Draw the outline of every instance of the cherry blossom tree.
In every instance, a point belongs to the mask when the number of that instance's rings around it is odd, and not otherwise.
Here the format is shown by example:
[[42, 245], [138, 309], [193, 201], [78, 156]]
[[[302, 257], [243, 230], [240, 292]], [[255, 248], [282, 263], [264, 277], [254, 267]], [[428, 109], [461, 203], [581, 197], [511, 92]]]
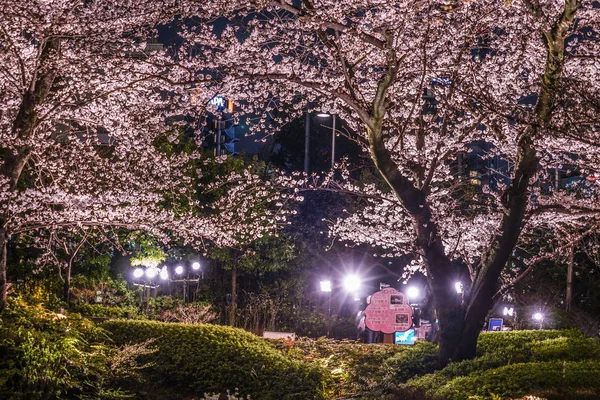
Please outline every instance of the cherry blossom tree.
[[[349, 185], [345, 188], [360, 193], [369, 201], [369, 207], [338, 222], [331, 233], [341, 238], [385, 246], [391, 254], [411, 252], [427, 273], [441, 327], [440, 358], [442, 362], [474, 357], [478, 336], [497, 290], [499, 278], [525, 227], [535, 224], [581, 219], [597, 210], [593, 201], [543, 192], [536, 183], [549, 169], [566, 163], [579, 165], [583, 171], [598, 172], [599, 105], [596, 94], [600, 77], [600, 14], [595, 1], [495, 0], [491, 1], [443, 0], [417, 1], [339, 0], [223, 2], [220, 12], [229, 21], [224, 28], [210, 23], [196, 24], [183, 30], [182, 35], [201, 55], [193, 64], [210, 58], [211, 72], [198, 78], [200, 82], [209, 77], [222, 92], [245, 107], [245, 111], [261, 115], [255, 129], [266, 129], [271, 123], [282, 125], [312, 109], [338, 114], [353, 132], [350, 136], [362, 145], [386, 184], [385, 190], [375, 184]], [[505, 185], [465, 197], [465, 185], [457, 180], [457, 158], [479, 140], [489, 144], [488, 154], [512, 162]], [[453, 282], [463, 278], [464, 294], [458, 297]]]
[[[117, 1], [43, 0], [1, 0], [0, 5], [0, 162], [0, 311], [6, 304], [6, 244], [13, 234], [40, 229], [55, 231], [72, 227], [116, 227], [148, 231], [167, 241], [166, 232], [174, 230], [178, 225], [174, 220], [194, 215], [175, 212], [174, 202], [186, 202], [193, 208], [197, 203], [188, 167], [196, 162], [198, 153], [170, 154], [158, 144], [165, 142], [177, 143], [183, 139], [176, 119], [167, 117], [198, 112], [188, 99], [190, 71], [176, 66], [172, 58], [157, 46], [148, 43], [147, 38], [156, 35], [155, 27], [182, 12], [181, 3], [165, 1], [158, 6], [153, 2], [145, 1], [123, 4]], [[218, 229], [199, 217], [185, 233], [189, 237], [209, 236]]]

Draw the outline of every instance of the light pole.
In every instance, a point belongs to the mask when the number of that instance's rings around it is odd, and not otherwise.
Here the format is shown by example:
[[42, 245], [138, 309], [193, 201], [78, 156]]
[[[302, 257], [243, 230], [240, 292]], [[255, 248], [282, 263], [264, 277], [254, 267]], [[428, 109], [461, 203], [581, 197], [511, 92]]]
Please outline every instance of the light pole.
[[322, 293], [328, 293], [328, 311], [327, 328], [327, 332], [326, 336], [329, 337], [330, 335], [331, 310], [331, 296], [332, 288], [331, 281], [329, 280], [323, 280], [325, 281], [320, 281], [320, 289]]
[[464, 301], [464, 290], [462, 282], [458, 281], [456, 282], [455, 282], [454, 286], [457, 293], [460, 297], [460, 304], [462, 305]]
[[540, 312], [536, 312], [538, 313], [533, 314], [533, 316], [532, 316], [535, 321], [539, 322], [539, 329], [542, 329], [543, 325], [544, 315]]
[[[144, 297], [146, 297], [146, 302], [151, 296], [151, 290], [159, 288], [159, 284], [153, 283], [153, 281], [156, 277], [158, 275], [162, 281], [168, 279], [168, 273], [165, 266], [161, 270], [156, 266], [150, 266], [145, 269], [138, 267], [133, 272], [134, 281], [132, 285], [137, 286], [142, 288], [141, 297], [141, 302], [143, 307], [144, 301]], [[137, 280], [142, 280], [139, 282], [134, 282]]]
[[176, 283], [183, 283], [183, 299], [185, 304], [188, 300], [188, 283], [196, 283], [198, 288], [200, 279], [202, 277], [201, 266], [199, 262], [193, 262], [191, 268], [193, 272], [197, 276], [194, 278], [190, 278], [190, 273], [188, 269], [186, 277], [183, 276], [186, 270], [182, 265], [177, 265], [175, 268], [175, 275], [179, 278], [175, 279], [172, 279], [171, 282]]
[[336, 122], [336, 114], [320, 113], [316, 117], [323, 118], [328, 118], [330, 115], [332, 118], [332, 128], [331, 149], [331, 166], [332, 170], [334, 168], [335, 160], [335, 154]]

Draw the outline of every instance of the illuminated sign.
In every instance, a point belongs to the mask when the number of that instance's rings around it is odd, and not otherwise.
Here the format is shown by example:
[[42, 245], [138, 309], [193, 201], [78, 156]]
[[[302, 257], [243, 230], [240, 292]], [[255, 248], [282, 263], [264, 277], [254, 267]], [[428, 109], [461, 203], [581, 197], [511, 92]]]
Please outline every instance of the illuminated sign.
[[372, 295], [370, 303], [364, 311], [366, 326], [373, 331], [380, 331], [384, 333], [390, 333], [407, 331], [412, 325], [412, 310], [405, 295], [395, 289], [387, 287]]
[[412, 345], [416, 342], [417, 338], [415, 336], [415, 330], [413, 329], [409, 329], [409, 330], [402, 332], [396, 332], [394, 336], [394, 343], [397, 344], [408, 345]]
[[225, 107], [225, 100], [223, 97], [219, 96], [215, 96], [210, 100], [210, 104], [215, 106], [219, 108], [221, 108]]

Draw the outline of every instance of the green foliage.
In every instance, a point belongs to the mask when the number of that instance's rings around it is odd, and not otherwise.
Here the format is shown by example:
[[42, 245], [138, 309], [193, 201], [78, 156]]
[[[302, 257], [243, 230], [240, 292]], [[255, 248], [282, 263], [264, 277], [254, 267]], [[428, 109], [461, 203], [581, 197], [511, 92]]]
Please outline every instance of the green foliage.
[[[101, 343], [106, 341], [106, 333], [88, 320], [74, 314], [68, 316], [50, 311], [39, 304], [29, 304], [20, 298], [10, 298], [9, 305], [0, 316], [0, 398], [14, 400], [26, 399], [31, 400], [84, 397], [99, 399], [118, 399], [127, 397], [127, 392], [115, 388], [114, 384], [127, 376], [132, 377], [130, 365], [137, 355], [144, 352], [119, 349]], [[128, 364], [127, 374], [120, 373], [126, 369], [120, 367], [124, 363]]]
[[262, 339], [239, 329], [212, 325], [191, 325], [142, 321], [106, 321], [100, 326], [112, 332], [114, 341], [118, 344], [137, 343], [154, 337], [158, 351], [146, 359], [154, 364], [148, 371], [153, 383], [162, 387], [171, 388], [178, 393], [172, 398], [181, 398], [181, 394], [224, 393], [229, 389], [238, 389], [239, 393], [261, 399], [296, 399], [300, 400], [320, 398], [323, 382], [323, 372], [321, 368], [285, 356], [271, 347]]
[[419, 341], [412, 346], [390, 358], [385, 361], [385, 368], [391, 371], [394, 383], [402, 383], [415, 376], [422, 375], [430, 373], [439, 368], [438, 355], [438, 346], [432, 343], [424, 341]]
[[450, 364], [443, 369], [430, 374], [418, 377], [400, 386], [401, 392], [416, 393], [436, 399], [467, 399], [492, 398], [497, 395], [501, 398], [513, 398], [534, 393], [551, 393], [562, 396], [570, 393], [574, 396], [580, 391], [597, 392], [600, 387], [600, 346], [592, 339], [584, 337], [579, 330], [536, 330], [531, 331], [491, 332], [481, 334], [478, 343], [478, 357], [472, 360], [467, 360]]
[[570, 393], [574, 395], [576, 390], [583, 389], [600, 395], [600, 360], [587, 360], [577, 362], [555, 361], [513, 364], [489, 370], [474, 373], [466, 377], [459, 377], [434, 391], [434, 396], [443, 399], [464, 399], [468, 396], [480, 396], [488, 398], [494, 395], [504, 398], [514, 398], [536, 391], [552, 389], [553, 392], [566, 395]]
[[105, 306], [101, 304], [92, 304], [84, 303], [71, 307], [69, 311], [79, 313], [86, 317], [122, 318], [140, 318], [138, 309], [132, 307], [110, 306]]
[[352, 394], [360, 393], [360, 398], [380, 400], [388, 388], [383, 384], [391, 371], [385, 361], [411, 350], [411, 347], [386, 344], [364, 344], [346, 340], [339, 341], [321, 337], [315, 340], [303, 338], [291, 343], [273, 339], [273, 344], [285, 352], [288, 356], [305, 360], [319, 365], [328, 371], [331, 384], [328, 395], [335, 398]]

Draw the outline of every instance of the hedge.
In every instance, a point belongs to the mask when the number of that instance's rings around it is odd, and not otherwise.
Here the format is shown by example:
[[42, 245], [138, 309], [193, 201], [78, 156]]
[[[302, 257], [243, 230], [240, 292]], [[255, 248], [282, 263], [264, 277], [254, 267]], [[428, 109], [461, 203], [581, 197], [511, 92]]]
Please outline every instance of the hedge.
[[478, 344], [478, 358], [452, 363], [443, 369], [414, 379], [400, 386], [401, 391], [409, 393], [415, 391], [437, 399], [449, 399], [490, 398], [494, 396], [507, 397], [518, 397], [535, 390], [544, 390], [557, 393], [576, 393], [578, 389], [595, 393], [600, 386], [600, 346], [593, 339], [587, 338], [578, 330], [541, 330], [537, 331], [495, 332], [481, 334]]
[[467, 399], [471, 396], [479, 396], [485, 398], [496, 396], [503, 398], [516, 398], [539, 391], [552, 392], [556, 395], [561, 395], [565, 398], [574, 397], [579, 390], [600, 395], [600, 362], [596, 360], [590, 360], [575, 362], [558, 361], [513, 364], [473, 374], [469, 376], [456, 378], [444, 385], [430, 392], [435, 398], [458, 400]]
[[112, 332], [112, 338], [117, 345], [142, 342], [148, 339], [155, 339], [154, 345], [159, 349], [146, 360], [154, 364], [146, 370], [151, 380], [158, 388], [170, 388], [179, 394], [200, 395], [206, 393], [221, 393], [237, 391], [241, 395], [249, 395], [254, 399], [274, 400], [278, 399], [300, 400], [321, 399], [325, 374], [322, 368], [301, 361], [288, 358], [261, 338], [240, 329], [206, 324], [192, 325], [151, 321], [112, 320], [101, 324], [102, 328]]

